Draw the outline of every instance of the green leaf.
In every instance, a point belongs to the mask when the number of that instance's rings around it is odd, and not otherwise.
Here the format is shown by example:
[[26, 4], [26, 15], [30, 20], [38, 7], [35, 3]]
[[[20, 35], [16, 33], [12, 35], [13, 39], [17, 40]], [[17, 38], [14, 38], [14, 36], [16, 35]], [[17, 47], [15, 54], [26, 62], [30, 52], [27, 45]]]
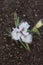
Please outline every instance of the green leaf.
[[14, 21], [16, 28], [19, 24], [19, 16], [18, 18], [16, 11], [14, 14]]
[[16, 26], [20, 25], [19, 24], [19, 18], [18, 16]]

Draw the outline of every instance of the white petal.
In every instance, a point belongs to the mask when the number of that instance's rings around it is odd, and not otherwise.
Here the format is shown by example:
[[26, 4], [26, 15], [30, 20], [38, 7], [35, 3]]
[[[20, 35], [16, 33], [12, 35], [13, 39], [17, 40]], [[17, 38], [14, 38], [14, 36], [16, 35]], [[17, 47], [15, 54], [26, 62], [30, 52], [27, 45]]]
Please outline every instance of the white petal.
[[29, 35], [25, 37], [26, 36], [21, 36], [21, 38], [23, 42], [31, 44], [32, 40], [32, 35], [30, 33]]
[[15, 27], [11, 28], [14, 30], [12, 31], [17, 31], [18, 33], [19, 29], [17, 28], [13, 28]]
[[17, 28], [13, 28], [13, 32], [12, 30], [11, 35], [12, 39], [16, 40], [20, 40], [20, 38], [21, 34], [19, 32], [18, 34], [18, 29]]
[[26, 22], [22, 22], [19, 26], [20, 29], [22, 30], [22, 29], [26, 30], [31, 26]]
[[25, 35], [28, 35], [29, 33], [30, 32], [23, 31], [21, 32]]

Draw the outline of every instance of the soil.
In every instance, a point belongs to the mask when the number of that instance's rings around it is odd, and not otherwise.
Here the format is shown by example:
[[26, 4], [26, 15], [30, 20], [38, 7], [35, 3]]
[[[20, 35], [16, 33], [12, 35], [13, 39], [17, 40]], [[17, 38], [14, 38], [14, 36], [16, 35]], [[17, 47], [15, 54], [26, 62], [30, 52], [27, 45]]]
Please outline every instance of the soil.
[[31, 53], [24, 48], [20, 43], [17, 43], [11, 39], [11, 38], [6, 35], [5, 35], [8, 29], [13, 27], [14, 25], [14, 12], [16, 11], [18, 15], [20, 18], [21, 21], [22, 19], [28, 21], [28, 22], [31, 26], [30, 30], [38, 21], [39, 20], [43, 18], [43, 0], [0, 0], [0, 65], [43, 65], [43, 30], [42, 26], [39, 30], [41, 34], [40, 36], [36, 35], [33, 35], [33, 41], [31, 45], [30, 44], [31, 52]]

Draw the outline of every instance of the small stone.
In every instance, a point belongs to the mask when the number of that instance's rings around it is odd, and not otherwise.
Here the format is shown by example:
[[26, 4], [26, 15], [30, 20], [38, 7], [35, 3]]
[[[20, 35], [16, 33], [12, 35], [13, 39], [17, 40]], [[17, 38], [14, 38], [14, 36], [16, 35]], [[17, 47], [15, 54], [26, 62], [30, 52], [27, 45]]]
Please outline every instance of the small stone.
[[27, 15], [23, 14], [24, 17]]
[[12, 57], [12, 55], [9, 56]]
[[2, 21], [4, 19], [1, 18], [0, 20]]
[[6, 37], [3, 38], [6, 39]]
[[16, 3], [18, 4], [21, 3], [17, 0]]
[[6, 44], [6, 47], [8, 47], [8, 44]]
[[12, 54], [9, 53], [9, 56], [12, 57]]
[[16, 51], [16, 46], [15, 49]]
[[5, 16], [8, 18], [8, 15]]
[[22, 64], [20, 63], [19, 61], [18, 65]]
[[20, 46], [21, 50], [23, 47], [24, 46]]
[[4, 47], [6, 46], [2, 46], [2, 49], [6, 48]]
[[36, 17], [39, 15], [35, 14]]
[[22, 59], [21, 55], [20, 58], [21, 59]]
[[12, 43], [12, 46], [14, 46], [14, 43]]
[[19, 51], [17, 51], [17, 54], [19, 54]]

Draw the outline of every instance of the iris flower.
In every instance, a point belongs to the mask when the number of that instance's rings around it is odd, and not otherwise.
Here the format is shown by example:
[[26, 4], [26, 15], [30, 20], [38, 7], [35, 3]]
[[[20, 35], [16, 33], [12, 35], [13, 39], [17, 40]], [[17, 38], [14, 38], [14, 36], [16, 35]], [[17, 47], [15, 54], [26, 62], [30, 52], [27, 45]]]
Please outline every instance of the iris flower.
[[30, 26], [27, 22], [23, 22], [19, 24], [18, 28], [13, 28], [13, 32], [12, 30], [11, 35], [12, 39], [16, 40], [20, 40], [20, 39], [25, 43], [31, 43], [32, 41], [32, 35], [28, 32], [27, 31]]

